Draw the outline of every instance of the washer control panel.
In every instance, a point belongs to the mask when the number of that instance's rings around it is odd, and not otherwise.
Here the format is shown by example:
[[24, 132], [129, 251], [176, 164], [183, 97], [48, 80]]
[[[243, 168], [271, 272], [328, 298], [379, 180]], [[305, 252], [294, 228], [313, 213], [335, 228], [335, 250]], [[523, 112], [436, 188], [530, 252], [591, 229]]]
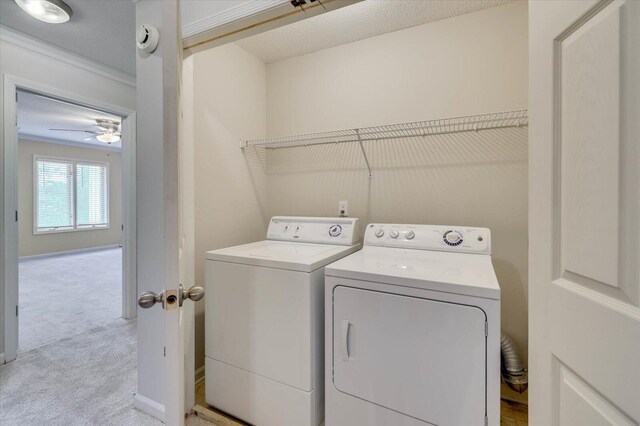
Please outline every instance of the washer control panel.
[[306, 217], [296, 217], [278, 216], [272, 218], [269, 224], [267, 235], [268, 240], [292, 241], [299, 242], [341, 245], [353, 245], [359, 242], [357, 231], [358, 219], [340, 217], [336, 218]]
[[377, 246], [440, 251], [451, 251], [465, 253], [491, 254], [491, 234], [489, 229], [472, 227], [458, 226], [423, 225], [399, 224], [369, 224], [366, 228], [364, 242], [364, 246]]

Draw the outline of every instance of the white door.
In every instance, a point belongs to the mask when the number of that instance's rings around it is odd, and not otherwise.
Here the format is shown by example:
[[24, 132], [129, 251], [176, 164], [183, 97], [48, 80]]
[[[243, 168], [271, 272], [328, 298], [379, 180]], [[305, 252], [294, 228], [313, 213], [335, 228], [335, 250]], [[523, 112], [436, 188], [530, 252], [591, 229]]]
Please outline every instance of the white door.
[[333, 324], [333, 374], [335, 387], [340, 391], [372, 403], [435, 425], [486, 425], [486, 316], [483, 310], [477, 307], [368, 290], [339, 286], [334, 289]]
[[640, 2], [633, 0], [533, 2], [529, 2], [530, 38], [530, 253], [530, 425], [637, 425], [640, 421], [640, 63]]
[[[183, 426], [186, 411], [190, 410], [193, 400], [193, 391], [187, 395], [186, 389], [194, 384], [193, 360], [185, 357], [193, 358], [193, 307], [188, 299], [197, 300], [204, 294], [201, 288], [190, 292], [180, 286], [181, 279], [193, 279], [192, 223], [189, 218], [193, 192], [184, 192], [194, 184], [180, 172], [189, 166], [190, 153], [182, 152], [180, 126], [180, 87], [182, 63], [182, 49], [179, 24], [178, 2], [174, 0], [141, 0], [136, 2], [136, 26], [144, 24], [158, 28], [160, 43], [153, 53], [137, 53], [137, 236], [138, 288], [140, 292], [139, 305], [146, 308], [138, 312], [138, 391], [136, 397], [136, 406], [163, 419], [168, 426]], [[185, 365], [191, 366], [185, 375]], [[185, 288], [193, 284], [185, 282]]]

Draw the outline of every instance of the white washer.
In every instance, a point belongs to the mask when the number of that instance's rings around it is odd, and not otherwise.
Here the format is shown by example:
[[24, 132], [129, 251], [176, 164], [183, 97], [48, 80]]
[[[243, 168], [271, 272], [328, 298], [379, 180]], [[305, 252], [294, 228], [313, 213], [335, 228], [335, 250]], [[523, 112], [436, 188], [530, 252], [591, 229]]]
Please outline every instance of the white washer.
[[206, 375], [206, 402], [255, 426], [318, 426], [324, 415], [324, 266], [357, 250], [357, 218], [343, 218], [273, 217], [270, 223], [265, 241], [207, 252], [206, 271], [206, 325], [205, 329]]
[[363, 249], [326, 267], [325, 303], [326, 307], [326, 426], [422, 426], [426, 424], [445, 426], [499, 425], [500, 329], [500, 290], [491, 261], [490, 230], [483, 228], [420, 225], [369, 224], [366, 229]]

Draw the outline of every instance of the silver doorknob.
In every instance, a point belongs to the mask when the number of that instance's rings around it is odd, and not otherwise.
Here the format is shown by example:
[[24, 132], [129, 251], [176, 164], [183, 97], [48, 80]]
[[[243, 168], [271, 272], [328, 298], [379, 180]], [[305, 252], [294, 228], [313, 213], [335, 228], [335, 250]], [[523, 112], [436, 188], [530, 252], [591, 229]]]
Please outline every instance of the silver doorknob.
[[138, 305], [142, 308], [147, 309], [153, 307], [157, 303], [163, 303], [163, 293], [157, 294], [151, 291], [145, 291], [139, 296], [138, 301]]
[[200, 300], [204, 297], [205, 291], [204, 287], [193, 286], [187, 290], [184, 290], [182, 285], [180, 285], [181, 295], [181, 301], [180, 306], [184, 300], [189, 299], [195, 302]]

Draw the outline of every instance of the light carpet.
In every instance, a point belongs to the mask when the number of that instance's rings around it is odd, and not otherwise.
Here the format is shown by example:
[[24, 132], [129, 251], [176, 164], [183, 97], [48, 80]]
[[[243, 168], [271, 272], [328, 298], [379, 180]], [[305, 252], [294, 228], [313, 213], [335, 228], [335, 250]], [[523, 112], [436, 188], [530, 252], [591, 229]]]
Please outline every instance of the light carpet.
[[117, 320], [121, 317], [122, 248], [112, 248], [83, 253], [61, 255], [50, 257], [20, 260], [19, 267], [19, 353], [23, 353], [37, 347], [81, 333]]
[[[136, 388], [137, 375], [136, 362], [136, 321], [119, 320], [108, 325], [95, 328], [87, 332], [40, 347], [24, 354], [15, 361], [0, 367], [0, 424], [4, 426], [76, 425], [151, 426], [162, 425], [159, 421], [133, 408], [133, 393]], [[188, 426], [212, 425], [205, 420], [191, 415], [187, 420]]]

